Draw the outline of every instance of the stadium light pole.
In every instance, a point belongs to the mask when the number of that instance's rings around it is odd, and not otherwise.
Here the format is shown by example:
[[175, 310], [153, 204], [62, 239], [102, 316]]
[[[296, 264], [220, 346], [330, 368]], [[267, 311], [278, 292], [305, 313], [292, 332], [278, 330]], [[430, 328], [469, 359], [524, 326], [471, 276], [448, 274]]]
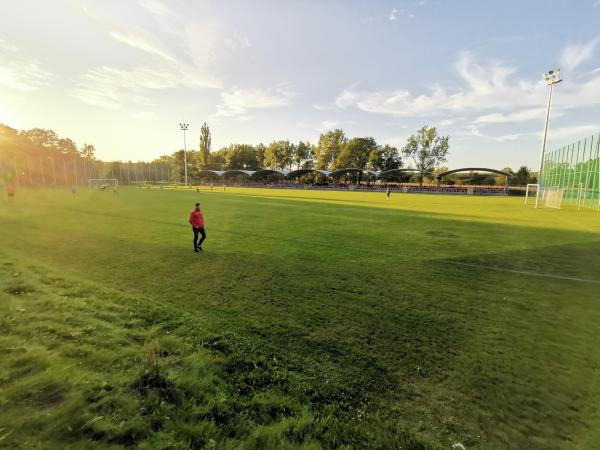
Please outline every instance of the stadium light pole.
[[179, 123], [180, 127], [183, 132], [184, 146], [184, 165], [185, 181], [185, 185], [188, 186], [188, 174], [187, 159], [186, 138], [186, 132], [188, 128], [189, 124], [187, 123]]
[[546, 116], [544, 132], [540, 158], [540, 167], [538, 177], [538, 189], [536, 195], [535, 209], [538, 207], [539, 197], [539, 193], [541, 189], [542, 183], [543, 169], [548, 130], [553, 90], [554, 85], [562, 81], [560, 74], [560, 69], [555, 69], [547, 72], [544, 76], [544, 80], [550, 88]]

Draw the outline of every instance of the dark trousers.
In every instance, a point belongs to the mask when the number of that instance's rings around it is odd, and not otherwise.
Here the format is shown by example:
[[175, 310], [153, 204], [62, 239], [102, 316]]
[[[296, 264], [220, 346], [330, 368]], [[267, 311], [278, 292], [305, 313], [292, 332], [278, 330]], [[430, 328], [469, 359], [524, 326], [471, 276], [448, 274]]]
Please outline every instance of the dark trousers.
[[[197, 248], [201, 246], [203, 241], [206, 239], [206, 233], [204, 227], [198, 227], [200, 228], [193, 227], [194, 237], [194, 248]], [[202, 237], [198, 242], [198, 237], [199, 233]]]

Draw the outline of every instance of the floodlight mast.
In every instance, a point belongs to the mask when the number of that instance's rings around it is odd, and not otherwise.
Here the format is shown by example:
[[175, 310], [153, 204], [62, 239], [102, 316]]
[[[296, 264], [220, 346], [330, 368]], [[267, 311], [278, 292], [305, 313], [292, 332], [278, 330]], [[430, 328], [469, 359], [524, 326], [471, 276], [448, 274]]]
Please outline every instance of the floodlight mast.
[[536, 193], [536, 199], [535, 208], [538, 208], [539, 194], [542, 184], [543, 169], [546, 145], [548, 128], [549, 126], [549, 121], [551, 106], [553, 91], [553, 86], [562, 81], [560, 74], [560, 69], [549, 70], [544, 76], [545, 83], [550, 86], [544, 132], [540, 160], [540, 167], [538, 177], [538, 189]]
[[186, 132], [188, 128], [189, 124], [187, 123], [179, 123], [180, 127], [183, 132], [184, 144], [184, 165], [185, 181], [185, 185], [188, 186], [188, 172], [187, 159], [186, 138]]

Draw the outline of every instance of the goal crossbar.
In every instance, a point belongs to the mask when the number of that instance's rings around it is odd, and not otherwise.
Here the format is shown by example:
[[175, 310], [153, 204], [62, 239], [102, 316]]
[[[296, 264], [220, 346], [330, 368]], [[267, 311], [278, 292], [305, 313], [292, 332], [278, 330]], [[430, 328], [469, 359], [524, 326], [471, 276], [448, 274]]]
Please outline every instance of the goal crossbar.
[[97, 178], [95, 179], [88, 179], [88, 184], [91, 189], [95, 186], [102, 185], [110, 185], [112, 186], [120, 184], [118, 179], [110, 178]]

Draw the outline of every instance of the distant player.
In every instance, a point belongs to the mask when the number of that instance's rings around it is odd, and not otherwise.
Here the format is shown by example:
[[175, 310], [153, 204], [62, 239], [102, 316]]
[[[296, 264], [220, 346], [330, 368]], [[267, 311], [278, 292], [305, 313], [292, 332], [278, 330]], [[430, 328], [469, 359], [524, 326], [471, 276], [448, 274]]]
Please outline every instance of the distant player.
[[74, 183], [71, 187], [71, 190], [73, 194], [76, 194], [77, 187]]
[[[194, 252], [203, 252], [201, 246], [203, 242], [206, 238], [206, 231], [205, 233], [203, 214], [201, 210], [200, 203], [196, 203], [195, 208], [190, 214], [189, 218], [189, 222], [192, 226], [194, 235]], [[198, 237], [199, 233], [202, 237], [198, 242]]]
[[118, 185], [114, 184], [116, 185], [113, 185], [113, 195], [118, 195]]
[[15, 190], [13, 185], [11, 184], [6, 184], [5, 189], [8, 201], [13, 201], [15, 196]]
[[387, 200], [390, 200], [391, 194], [391, 188], [389, 187], [387, 187], [386, 192], [386, 196]]

